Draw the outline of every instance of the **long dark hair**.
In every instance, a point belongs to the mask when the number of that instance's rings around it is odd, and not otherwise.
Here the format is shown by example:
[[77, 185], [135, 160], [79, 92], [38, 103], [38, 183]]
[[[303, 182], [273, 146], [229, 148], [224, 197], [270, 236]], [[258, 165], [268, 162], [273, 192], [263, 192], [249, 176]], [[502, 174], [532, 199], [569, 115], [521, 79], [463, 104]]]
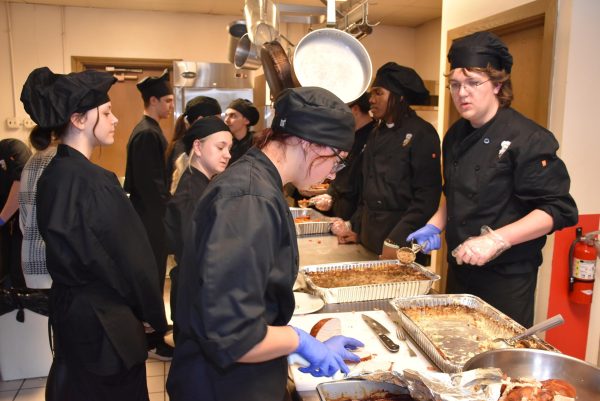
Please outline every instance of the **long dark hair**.
[[385, 122], [391, 119], [395, 126], [400, 126], [403, 119], [412, 116], [416, 114], [412, 109], [409, 104], [403, 96], [396, 94], [390, 91], [386, 111], [384, 117], [381, 119]]

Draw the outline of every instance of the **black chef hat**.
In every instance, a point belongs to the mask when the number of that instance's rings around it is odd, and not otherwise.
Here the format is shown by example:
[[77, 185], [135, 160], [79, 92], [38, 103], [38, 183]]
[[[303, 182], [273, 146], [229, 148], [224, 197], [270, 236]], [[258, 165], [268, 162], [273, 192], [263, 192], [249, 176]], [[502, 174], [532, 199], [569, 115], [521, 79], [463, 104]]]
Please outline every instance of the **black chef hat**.
[[20, 99], [24, 106], [25, 111], [29, 114], [32, 120], [42, 128], [49, 129], [59, 127], [67, 123], [73, 113], [82, 113], [101, 105], [109, 101], [108, 91], [116, 80], [111, 74], [94, 70], [87, 70], [66, 75], [53, 73], [48, 67], [42, 67], [34, 70], [30, 73], [22, 89]]
[[255, 106], [248, 100], [240, 98], [234, 100], [230, 103], [228, 107], [237, 111], [242, 114], [245, 118], [249, 120], [248, 126], [253, 126], [258, 122], [259, 118], [259, 113]]
[[328, 90], [318, 87], [286, 88], [277, 98], [274, 105], [275, 113], [271, 128], [276, 132], [284, 132], [292, 134], [308, 141], [335, 148], [344, 151], [350, 151], [354, 141], [355, 122], [349, 107], [341, 100]]
[[205, 117], [217, 115], [220, 115], [222, 112], [221, 108], [217, 100], [211, 97], [203, 96], [198, 96], [187, 102], [184, 114], [186, 116], [189, 123], [192, 123], [198, 119], [198, 117]]
[[425, 87], [423, 82], [419, 75], [411, 68], [400, 65], [394, 62], [388, 62], [378, 69], [375, 79], [372, 85], [374, 87], [382, 87], [399, 96], [404, 96], [405, 100], [410, 104], [423, 104], [428, 102], [429, 92]]
[[159, 99], [164, 96], [172, 94], [172, 89], [169, 80], [169, 76], [168, 69], [165, 69], [161, 75], [157, 77], [150, 76], [144, 78], [138, 82], [136, 86], [141, 93], [144, 100], [146, 101], [153, 96]]
[[454, 40], [448, 54], [448, 59], [451, 65], [451, 69], [474, 67], [486, 68], [489, 63], [495, 70], [504, 70], [510, 74], [513, 62], [513, 59], [506, 46], [496, 34], [489, 32], [477, 32], [470, 35]]
[[212, 115], [200, 119], [194, 122], [186, 132], [183, 137], [186, 153], [189, 153], [195, 140], [204, 138], [214, 133], [223, 131], [230, 132], [229, 127], [219, 117]]

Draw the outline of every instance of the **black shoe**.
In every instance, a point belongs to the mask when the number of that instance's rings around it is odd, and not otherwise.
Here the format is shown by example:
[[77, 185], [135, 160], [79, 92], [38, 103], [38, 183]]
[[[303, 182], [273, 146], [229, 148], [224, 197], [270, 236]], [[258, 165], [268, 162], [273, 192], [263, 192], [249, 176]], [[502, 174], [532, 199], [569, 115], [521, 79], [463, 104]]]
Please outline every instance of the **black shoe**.
[[168, 344], [163, 341], [157, 344], [156, 348], [154, 348], [148, 351], [148, 357], [162, 361], [170, 361], [172, 360], [174, 348]]

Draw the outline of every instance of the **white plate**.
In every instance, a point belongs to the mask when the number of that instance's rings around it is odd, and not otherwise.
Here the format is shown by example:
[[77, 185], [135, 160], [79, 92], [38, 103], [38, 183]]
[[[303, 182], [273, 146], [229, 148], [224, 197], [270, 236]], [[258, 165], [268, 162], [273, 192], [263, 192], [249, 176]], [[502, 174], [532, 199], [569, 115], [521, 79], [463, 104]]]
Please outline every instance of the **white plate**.
[[295, 302], [295, 309], [293, 314], [298, 315], [307, 314], [315, 312], [321, 309], [324, 305], [324, 301], [320, 297], [313, 295], [301, 292], [294, 292]]

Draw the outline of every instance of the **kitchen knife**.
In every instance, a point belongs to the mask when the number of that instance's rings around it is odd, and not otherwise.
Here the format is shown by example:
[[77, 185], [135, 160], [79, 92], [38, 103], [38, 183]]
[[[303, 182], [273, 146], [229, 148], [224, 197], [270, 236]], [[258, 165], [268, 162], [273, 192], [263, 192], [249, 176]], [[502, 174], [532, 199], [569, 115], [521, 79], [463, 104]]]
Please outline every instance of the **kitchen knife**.
[[399, 352], [399, 345], [393, 342], [387, 335], [390, 331], [374, 319], [362, 313], [362, 317], [365, 322], [373, 331], [378, 337], [386, 348], [391, 352]]

